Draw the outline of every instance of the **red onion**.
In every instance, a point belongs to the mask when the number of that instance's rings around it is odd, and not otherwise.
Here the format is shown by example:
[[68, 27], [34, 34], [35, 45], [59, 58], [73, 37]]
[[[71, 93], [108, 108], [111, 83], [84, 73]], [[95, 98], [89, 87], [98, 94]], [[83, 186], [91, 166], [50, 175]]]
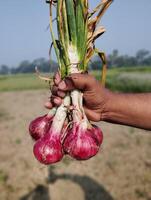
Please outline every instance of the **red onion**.
[[50, 129], [48, 133], [47, 133], [40, 139], [35, 143], [33, 151], [35, 156], [39, 162], [43, 163], [41, 164], [47, 164], [45, 165], [52, 164], [58, 162], [62, 159], [64, 154], [63, 153], [61, 141], [60, 136], [60, 134], [56, 132], [52, 131], [52, 129]]
[[64, 123], [67, 116], [67, 106], [69, 105], [70, 101], [70, 100], [69, 96], [66, 96], [64, 100], [64, 103], [59, 107], [58, 108], [53, 119], [51, 126], [48, 132], [41, 138], [35, 143], [33, 150], [34, 154], [38, 161], [44, 164], [51, 164], [55, 163], [59, 161], [63, 158], [64, 153], [62, 148], [61, 139], [62, 135], [62, 131], [64, 128]]
[[51, 124], [52, 124], [53, 118], [56, 111], [56, 108], [54, 108], [50, 110], [49, 113], [43, 116], [41, 116], [35, 119], [31, 122], [30, 123], [29, 128], [29, 132], [31, 136], [34, 140], [37, 140], [44, 136], [45, 132], [46, 134], [50, 128]]
[[96, 155], [98, 151], [103, 139], [103, 135], [101, 131], [98, 127], [92, 125], [90, 128], [85, 129], [83, 126], [82, 122], [81, 124], [75, 123], [72, 129], [69, 130], [67, 135], [64, 141], [63, 146], [64, 152], [68, 154], [72, 157], [78, 160], [86, 160]]
[[45, 133], [48, 132], [49, 129], [53, 119], [53, 117], [49, 117], [48, 115], [43, 115], [45, 116], [41, 116], [32, 121], [29, 126], [29, 132], [31, 136], [34, 140], [37, 140], [44, 136]]
[[[102, 145], [103, 135], [101, 131], [97, 126], [91, 125], [86, 116], [82, 104], [82, 98], [83, 94], [80, 91], [74, 90], [71, 94], [73, 110], [72, 108], [68, 117], [68, 109], [70, 105], [70, 97], [66, 96], [62, 104], [56, 109], [52, 109], [48, 114], [38, 118], [31, 122], [29, 129], [31, 136], [37, 141], [34, 146], [33, 152], [37, 160], [43, 164], [52, 164], [60, 161], [63, 157], [65, 153], [78, 160], [86, 160], [96, 155], [99, 150], [101, 143]], [[68, 129], [71, 124], [72, 128]], [[70, 116], [72, 113], [72, 117]]]

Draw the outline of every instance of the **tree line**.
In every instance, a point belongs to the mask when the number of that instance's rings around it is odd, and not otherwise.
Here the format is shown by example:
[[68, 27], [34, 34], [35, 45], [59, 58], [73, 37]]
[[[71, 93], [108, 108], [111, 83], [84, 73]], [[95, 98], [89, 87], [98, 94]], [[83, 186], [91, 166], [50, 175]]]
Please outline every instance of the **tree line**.
[[[143, 49], [137, 51], [135, 56], [124, 55], [120, 55], [118, 51], [116, 49], [112, 51], [112, 53], [107, 56], [108, 67], [110, 68], [119, 67], [127, 67], [146, 66], [151, 66], [151, 52], [147, 50]], [[0, 68], [0, 74], [9, 74], [28, 73], [34, 73], [35, 71], [35, 67], [37, 66], [40, 72], [53, 72], [57, 70], [58, 65], [55, 61], [51, 61], [47, 60], [44, 58], [39, 58], [35, 60], [31, 62], [30, 62], [27, 60], [22, 61], [17, 67], [10, 67], [6, 65], [1, 65]], [[90, 63], [89, 68], [93, 70], [96, 70], [100, 68], [100, 60], [98, 56], [94, 57]]]
[[42, 72], [52, 72], [56, 71], [56, 70], [58, 66], [58, 65], [55, 61], [51, 61], [50, 63], [50, 61], [45, 59], [46, 58], [38, 58], [31, 62], [27, 60], [22, 61], [17, 67], [9, 67], [6, 65], [1, 65], [0, 68], [0, 74], [11, 74], [28, 73], [34, 73], [35, 71], [35, 67], [38, 67], [38, 70]]
[[[113, 52], [107, 56], [107, 58], [108, 68], [121, 67], [129, 67], [146, 66], [150, 66], [151, 68], [151, 52], [147, 50], [143, 49], [137, 51], [136, 53], [137, 54], [133, 56], [125, 55], [120, 55], [118, 50], [114, 49], [116, 50], [111, 51]], [[97, 56], [97, 58], [94, 58], [94, 59], [93, 63], [92, 61], [90, 67], [93, 69], [98, 69], [98, 65], [100, 65], [100, 61]]]

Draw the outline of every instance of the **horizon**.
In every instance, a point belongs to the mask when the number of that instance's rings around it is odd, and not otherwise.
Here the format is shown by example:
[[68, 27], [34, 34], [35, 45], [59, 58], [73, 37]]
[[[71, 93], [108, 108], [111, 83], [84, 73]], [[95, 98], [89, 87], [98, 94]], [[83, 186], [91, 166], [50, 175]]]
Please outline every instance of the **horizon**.
[[[48, 58], [44, 57], [37, 57], [37, 58], [29, 60], [29, 59], [24, 60], [26, 59], [21, 60], [18, 64], [17, 64], [13, 66], [10, 66], [4, 63], [2, 64], [0, 64], [0, 68], [2, 66], [6, 66], [10, 68], [10, 69], [13, 68], [18, 68], [22, 62], [26, 62], [26, 61], [30, 63], [28, 64], [31, 64], [36, 61], [40, 59], [44, 59], [46, 62], [50, 60], [50, 64], [52, 62], [53, 62], [57, 64], [58, 63], [56, 59], [51, 59], [51, 61], [49, 57]], [[135, 55], [121, 54], [118, 50], [119, 49], [113, 49], [113, 51], [108, 54], [105, 55], [108, 56], [112, 54], [114, 50], [117, 50], [118, 51], [118, 57], [123, 56], [134, 57], [135, 59], [136, 55], [136, 53], [140, 50], [144, 50], [149, 52], [148, 56], [151, 56], [151, 51], [150, 51], [146, 49], [138, 49], [135, 54]], [[92, 63], [97, 60], [101, 60], [100, 59], [98, 55], [94, 55], [91, 60]], [[108, 59], [107, 60], [108, 62]]]
[[[49, 13], [48, 4], [41, 0], [37, 1], [37, 0], [32, 1], [28, 0], [26, 2], [18, 0], [14, 0], [13, 2], [9, 2], [9, 0], [5, 0], [4, 2], [0, 2], [0, 21], [1, 25], [0, 40], [0, 65], [5, 64], [11, 67], [19, 65], [20, 62], [24, 60], [29, 60], [30, 62], [38, 58], [42, 57], [49, 60], [48, 51], [51, 43], [49, 29], [47, 32], [46, 29], [49, 23]], [[151, 44], [150, 40], [151, 30], [151, 26], [148, 25], [148, 22], [151, 17], [151, 1], [147, 0], [141, 1], [133, 0], [133, 3], [129, 0], [125, 1], [118, 0], [114, 0], [113, 4], [110, 6], [102, 20], [101, 25], [105, 26], [107, 32], [100, 38], [97, 41], [96, 47], [106, 52], [106, 54], [110, 54], [114, 49], [118, 49], [120, 54], [125, 55], [125, 54], [134, 56], [139, 49], [146, 49], [151, 51]], [[100, 0], [96, 0], [90, 3], [93, 8]], [[52, 57], [56, 62], [55, 56], [53, 50]]]

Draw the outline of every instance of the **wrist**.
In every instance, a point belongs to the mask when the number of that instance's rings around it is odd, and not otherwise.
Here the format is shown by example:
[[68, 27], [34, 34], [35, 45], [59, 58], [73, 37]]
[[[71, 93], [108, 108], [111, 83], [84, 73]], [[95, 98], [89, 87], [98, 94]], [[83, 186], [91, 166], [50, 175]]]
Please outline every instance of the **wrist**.
[[112, 121], [112, 115], [115, 115], [113, 114], [114, 112], [114, 107], [115, 103], [117, 106], [117, 102], [116, 104], [118, 94], [111, 91], [107, 89], [105, 89], [105, 93], [104, 104], [104, 108], [102, 109], [101, 116], [101, 120], [104, 121]]
[[102, 114], [102, 119], [103, 121], [115, 123], [122, 124], [128, 123], [128, 121], [131, 116], [128, 117], [128, 113], [130, 110], [131, 109], [127, 107], [127, 102], [128, 96], [125, 94], [113, 92], [109, 91], [108, 96], [106, 103], [106, 106], [104, 112]]

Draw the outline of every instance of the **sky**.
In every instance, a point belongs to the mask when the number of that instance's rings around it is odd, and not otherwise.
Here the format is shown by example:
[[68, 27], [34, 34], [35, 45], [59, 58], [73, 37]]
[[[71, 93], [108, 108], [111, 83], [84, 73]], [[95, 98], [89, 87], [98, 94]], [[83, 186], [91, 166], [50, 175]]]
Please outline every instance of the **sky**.
[[[49, 24], [49, 13], [48, 4], [45, 3], [45, 0], [0, 0], [0, 65], [5, 64], [9, 65], [10, 67], [18, 65], [21, 61], [26, 60], [32, 61], [33, 60], [40, 57], [49, 58], [48, 54], [51, 41], [49, 30], [46, 30]], [[115, 0], [111, 6], [106, 13], [102, 19], [101, 25], [105, 27], [107, 31], [102, 37], [97, 40], [96, 45], [98, 48], [104, 51], [108, 54], [112, 52], [113, 49], [118, 49], [121, 54], [135, 55], [136, 51], [140, 49], [146, 49], [151, 51], [151, 0]], [[98, 4], [101, 0], [90, 0], [91, 8]], [[55, 60], [54, 52], [52, 55]]]

